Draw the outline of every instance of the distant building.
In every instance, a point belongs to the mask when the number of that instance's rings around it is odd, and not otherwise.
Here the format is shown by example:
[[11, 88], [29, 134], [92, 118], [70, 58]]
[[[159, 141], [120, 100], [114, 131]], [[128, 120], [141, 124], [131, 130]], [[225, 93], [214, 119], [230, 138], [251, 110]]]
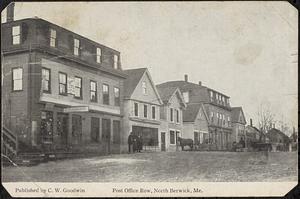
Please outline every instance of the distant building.
[[246, 140], [246, 132], [245, 130], [246, 120], [242, 107], [232, 107], [231, 111], [232, 125], [232, 132], [231, 138], [232, 142], [236, 142], [237, 143], [241, 140]]
[[202, 144], [208, 144], [209, 142], [209, 124], [208, 119], [209, 119], [207, 115], [204, 107], [203, 104], [189, 104], [186, 109], [186, 110], [183, 111], [183, 133], [184, 131], [183, 137], [185, 138], [189, 138], [193, 139], [195, 148], [200, 150]]
[[124, 84], [124, 117], [123, 134], [121, 138], [121, 152], [127, 152], [128, 150], [127, 142], [130, 132], [136, 135], [141, 135], [143, 140], [144, 149], [156, 150], [160, 150], [159, 139], [159, 131], [161, 122], [160, 119], [160, 108], [163, 103], [155, 86], [153, 82], [150, 74], [147, 68], [139, 68], [137, 69], [124, 70], [127, 76], [127, 78]]
[[288, 151], [289, 149], [289, 144], [290, 142], [289, 137], [279, 130], [275, 128], [273, 128], [269, 130], [266, 135], [269, 140], [269, 142], [272, 146], [272, 151]]
[[160, 146], [162, 151], [175, 151], [181, 149], [178, 145], [178, 137], [183, 137], [187, 135], [183, 131], [183, 112], [186, 107], [183, 97], [179, 89], [175, 87], [167, 87], [163, 88], [157, 87], [157, 89], [163, 102], [163, 104], [160, 109], [160, 121], [161, 119], [160, 134]]
[[92, 151], [102, 153], [120, 152], [119, 146], [123, 113], [123, 83], [126, 77], [121, 67], [120, 52], [86, 38], [62, 27], [39, 18], [28, 18], [14, 21], [9, 20], [1, 25], [2, 76], [3, 80], [2, 95], [2, 116], [3, 124], [18, 136], [20, 142], [24, 143], [29, 148], [36, 148], [53, 151], [66, 150]]
[[232, 144], [231, 139], [232, 130], [231, 115], [231, 109], [229, 101], [229, 97], [224, 94], [207, 87], [203, 86], [200, 81], [198, 85], [187, 81], [189, 76], [185, 75], [185, 81], [171, 81], [163, 83], [158, 85], [160, 87], [178, 87], [182, 93], [185, 100], [188, 106], [191, 104], [203, 104], [204, 108], [209, 119], [209, 136], [210, 144], [215, 145], [214, 150], [229, 150]]

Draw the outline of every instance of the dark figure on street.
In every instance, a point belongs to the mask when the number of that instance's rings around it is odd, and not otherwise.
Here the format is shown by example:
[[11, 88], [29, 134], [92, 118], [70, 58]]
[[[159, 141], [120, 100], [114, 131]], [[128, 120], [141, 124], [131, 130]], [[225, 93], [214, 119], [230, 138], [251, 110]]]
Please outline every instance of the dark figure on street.
[[137, 146], [138, 152], [142, 152], [141, 151], [143, 147], [143, 144], [142, 137], [140, 134], [137, 138]]
[[133, 136], [132, 131], [128, 137], [128, 147], [129, 153], [132, 153], [133, 151]]
[[131, 136], [133, 137], [133, 152], [136, 152], [138, 149], [137, 145], [138, 147], [137, 142], [138, 137], [135, 135]]

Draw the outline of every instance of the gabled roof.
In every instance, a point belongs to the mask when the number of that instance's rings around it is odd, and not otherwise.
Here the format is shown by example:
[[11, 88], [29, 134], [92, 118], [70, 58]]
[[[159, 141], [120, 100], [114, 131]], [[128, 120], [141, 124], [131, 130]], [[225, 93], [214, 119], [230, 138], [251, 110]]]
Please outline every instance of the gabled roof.
[[289, 137], [285, 134], [279, 130], [275, 128], [273, 128], [269, 130], [266, 135], [267, 137], [272, 138], [276, 136], [280, 136], [284, 138], [285, 140], [289, 140]]
[[161, 99], [165, 105], [166, 104], [169, 103], [170, 99], [175, 95], [177, 94], [178, 98], [180, 99], [181, 103], [185, 108], [186, 106], [186, 104], [180, 91], [179, 88], [175, 87], [157, 87], [158, 92], [161, 98]]
[[[231, 110], [232, 108], [231, 113], [231, 118], [232, 122], [238, 123], [242, 123], [239, 121], [240, 114], [241, 112], [243, 117], [244, 117], [245, 122], [246, 120], [246, 119], [242, 109], [242, 107], [232, 107]], [[243, 124], [247, 124], [245, 123], [247, 122], [243, 123]]]
[[130, 98], [137, 86], [140, 82], [144, 74], [148, 75], [150, 81], [155, 93], [157, 97], [159, 102], [162, 104], [162, 101], [154, 83], [153, 82], [149, 72], [147, 68], [136, 68], [138, 69], [133, 69], [123, 70], [124, 73], [128, 76], [127, 78], [124, 82], [124, 98]]
[[133, 93], [136, 87], [140, 81], [140, 80], [144, 74], [147, 69], [148, 68], [137, 68], [139, 69], [134, 69], [124, 70], [123, 72], [128, 75], [127, 79], [124, 82], [124, 97], [130, 97]]
[[184, 110], [183, 111], [183, 122], [194, 122], [196, 119], [199, 112], [202, 107], [203, 111], [203, 112], [207, 121], [208, 121], [208, 118], [206, 114], [206, 111], [205, 111], [202, 103], [197, 103], [195, 104], [187, 104], [187, 108]]

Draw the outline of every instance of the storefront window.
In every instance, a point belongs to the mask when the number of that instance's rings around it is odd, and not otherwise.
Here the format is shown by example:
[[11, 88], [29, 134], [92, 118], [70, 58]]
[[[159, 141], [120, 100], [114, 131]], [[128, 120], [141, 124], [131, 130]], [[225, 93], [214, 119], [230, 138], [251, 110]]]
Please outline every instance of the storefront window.
[[45, 143], [52, 143], [53, 141], [53, 113], [48, 111], [42, 111], [41, 114], [41, 128], [42, 142]]

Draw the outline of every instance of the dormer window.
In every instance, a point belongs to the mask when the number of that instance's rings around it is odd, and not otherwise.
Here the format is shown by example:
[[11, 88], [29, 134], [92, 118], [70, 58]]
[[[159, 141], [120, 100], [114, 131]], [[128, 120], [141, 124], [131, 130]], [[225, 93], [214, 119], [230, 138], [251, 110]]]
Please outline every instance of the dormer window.
[[113, 62], [114, 61], [113, 65], [114, 69], [118, 69], [118, 55], [114, 55], [113, 60], [114, 58]]
[[78, 56], [79, 55], [80, 41], [78, 39], [74, 39], [74, 55]]
[[56, 45], [56, 30], [52, 29], [50, 29], [50, 45], [51, 47], [55, 47]]
[[147, 87], [146, 82], [142, 82], [142, 90], [144, 95], [147, 94]]
[[21, 34], [20, 27], [19, 25], [17, 26], [13, 26], [12, 29], [12, 35], [13, 41], [12, 39], [13, 45], [20, 44], [20, 36]]
[[189, 93], [187, 92], [183, 92], [183, 96], [185, 103], [189, 103]]
[[102, 52], [101, 48], [97, 48], [96, 51], [96, 59], [97, 63], [101, 63], [101, 60]]

